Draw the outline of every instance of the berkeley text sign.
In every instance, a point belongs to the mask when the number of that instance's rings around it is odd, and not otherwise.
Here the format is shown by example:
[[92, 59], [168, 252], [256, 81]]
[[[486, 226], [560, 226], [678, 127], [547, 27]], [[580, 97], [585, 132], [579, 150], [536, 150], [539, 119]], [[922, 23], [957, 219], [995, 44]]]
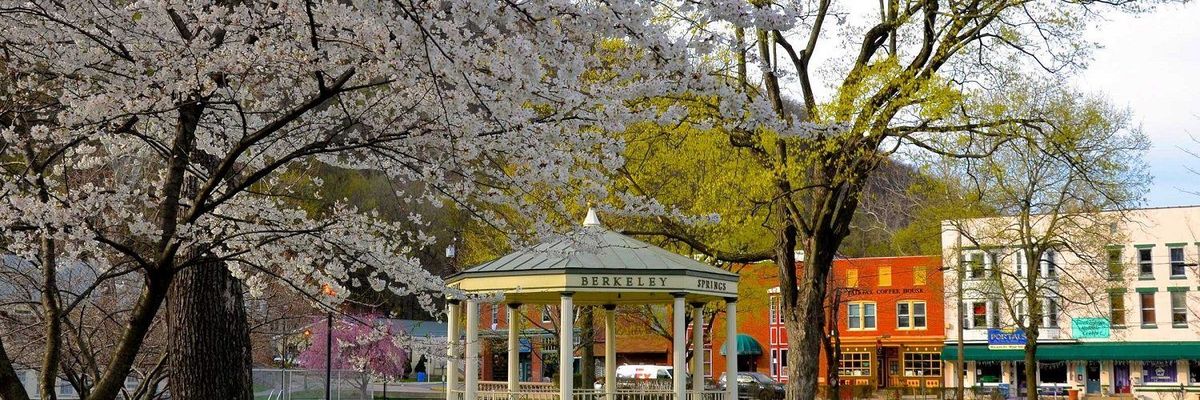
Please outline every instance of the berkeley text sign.
[[643, 276], [581, 276], [577, 278], [580, 286], [609, 287], [646, 288], [667, 287], [667, 277]]
[[1012, 329], [988, 329], [988, 350], [1021, 350], [1025, 348], [1027, 341], [1025, 334], [1022, 330]]
[[577, 275], [568, 278], [568, 285], [583, 290], [594, 289], [639, 289], [662, 290], [681, 290], [735, 294], [737, 289], [735, 283], [699, 277], [679, 276], [631, 275]]

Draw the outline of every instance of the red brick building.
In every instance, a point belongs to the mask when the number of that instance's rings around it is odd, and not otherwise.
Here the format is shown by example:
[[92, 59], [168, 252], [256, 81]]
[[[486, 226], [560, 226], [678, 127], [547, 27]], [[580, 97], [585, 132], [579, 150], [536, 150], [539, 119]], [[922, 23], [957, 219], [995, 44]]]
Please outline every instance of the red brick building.
[[[830, 305], [836, 300], [839, 305], [836, 317], [841, 346], [840, 375], [843, 385], [872, 386], [879, 388], [898, 387], [939, 387], [943, 382], [940, 354], [944, 340], [944, 293], [940, 256], [913, 256], [848, 259], [836, 260], [833, 269], [833, 284], [830, 289]], [[786, 381], [787, 333], [783, 327], [775, 287], [769, 306], [770, 375], [781, 381]], [[822, 353], [819, 380], [822, 384], [826, 375], [826, 355]]]

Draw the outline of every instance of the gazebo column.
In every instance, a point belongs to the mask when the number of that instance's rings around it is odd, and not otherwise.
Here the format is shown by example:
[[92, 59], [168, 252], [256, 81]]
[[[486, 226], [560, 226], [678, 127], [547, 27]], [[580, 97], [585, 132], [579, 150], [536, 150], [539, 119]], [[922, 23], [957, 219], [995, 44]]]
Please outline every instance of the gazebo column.
[[473, 299], [468, 299], [466, 302], [467, 327], [466, 325], [466, 350], [464, 374], [465, 378], [464, 400], [477, 400], [478, 396], [478, 387], [480, 360], [479, 323], [479, 312], [478, 301]]
[[560, 321], [559, 325], [560, 337], [559, 345], [560, 387], [560, 400], [571, 400], [573, 396], [573, 359], [574, 334], [573, 297], [573, 293], [569, 292], [563, 292], [560, 299]]
[[510, 393], [510, 398], [516, 398], [516, 394], [519, 390], [519, 354], [520, 350], [519, 345], [520, 321], [520, 304], [516, 303], [508, 303], [507, 323], [508, 327], [508, 369], [507, 373], [508, 383], [508, 390]]
[[447, 337], [448, 341], [447, 352], [447, 364], [445, 376], [447, 388], [447, 400], [458, 400], [459, 378], [458, 369], [460, 364], [459, 339], [461, 335], [459, 324], [459, 307], [460, 301], [456, 299], [447, 299]]
[[698, 397], [704, 389], [704, 354], [705, 356], [703, 320], [704, 316], [703, 309], [704, 303], [693, 303], [692, 340], [693, 344], [692, 373], [692, 389]]
[[686, 399], [686, 381], [685, 377], [687, 368], [685, 353], [686, 333], [685, 316], [686, 314], [685, 293], [673, 293], [674, 298], [673, 305], [673, 329], [672, 333], [673, 341], [673, 360], [672, 364], [673, 370], [673, 389], [676, 400], [682, 400]]
[[604, 305], [605, 313], [605, 370], [604, 374], [605, 386], [606, 400], [614, 400], [617, 382], [616, 373], [617, 362], [616, 357], [616, 345], [617, 331], [615, 305]]
[[726, 393], [725, 398], [728, 400], [736, 400], [738, 388], [737, 379], [737, 361], [738, 357], [737, 342], [737, 323], [736, 298], [726, 298], [726, 305]]

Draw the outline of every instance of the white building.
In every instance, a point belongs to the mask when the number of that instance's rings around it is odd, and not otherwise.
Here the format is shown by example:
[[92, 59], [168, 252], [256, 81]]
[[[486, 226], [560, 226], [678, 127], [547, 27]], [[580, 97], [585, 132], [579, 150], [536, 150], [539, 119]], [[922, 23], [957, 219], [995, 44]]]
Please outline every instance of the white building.
[[[1142, 209], [1131, 212], [1120, 222], [1080, 228], [1083, 236], [1107, 229], [1112, 242], [1052, 251], [1039, 264], [1045, 316], [1041, 321], [1037, 355], [1039, 388], [1042, 393], [1059, 393], [1071, 388], [1086, 394], [1134, 395], [1147, 398], [1191, 398], [1200, 392], [1200, 314], [1200, 277], [1195, 263], [1200, 259], [1200, 206]], [[944, 222], [942, 241], [946, 288], [946, 345], [943, 354], [947, 387], [956, 385], [957, 343], [961, 326], [965, 361], [964, 386], [978, 388], [967, 393], [1018, 389], [1024, 377], [1022, 350], [989, 349], [989, 328], [1013, 329], [1015, 318], [1027, 319], [1025, 296], [1014, 277], [1023, 275], [1025, 264], [1021, 259], [1021, 247], [1010, 240], [980, 232], [999, 226], [998, 219]], [[963, 274], [961, 301], [956, 301], [958, 274]], [[960, 320], [957, 316], [960, 305], [965, 313]]]

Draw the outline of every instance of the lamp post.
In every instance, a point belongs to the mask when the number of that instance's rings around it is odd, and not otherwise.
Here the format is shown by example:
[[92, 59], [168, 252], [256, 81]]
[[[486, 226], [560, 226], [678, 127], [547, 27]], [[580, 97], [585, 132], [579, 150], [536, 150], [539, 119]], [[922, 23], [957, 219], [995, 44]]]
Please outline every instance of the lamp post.
[[[325, 400], [332, 400], [331, 393], [332, 371], [332, 347], [333, 325], [333, 311], [327, 311], [326, 351], [326, 366], [325, 393]], [[324, 284], [322, 288], [323, 292], [328, 296], [332, 297], [336, 296], [336, 292], [329, 284]]]
[[326, 369], [325, 400], [332, 400], [331, 395], [332, 362], [332, 345], [333, 325], [332, 320], [333, 314], [331, 310], [327, 314], [327, 324], [326, 347]]

